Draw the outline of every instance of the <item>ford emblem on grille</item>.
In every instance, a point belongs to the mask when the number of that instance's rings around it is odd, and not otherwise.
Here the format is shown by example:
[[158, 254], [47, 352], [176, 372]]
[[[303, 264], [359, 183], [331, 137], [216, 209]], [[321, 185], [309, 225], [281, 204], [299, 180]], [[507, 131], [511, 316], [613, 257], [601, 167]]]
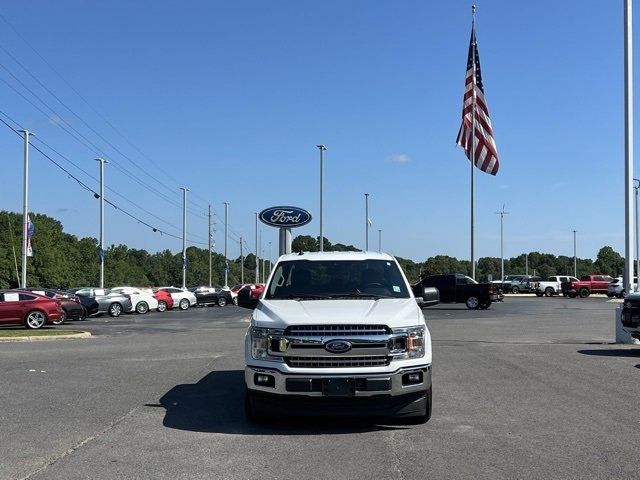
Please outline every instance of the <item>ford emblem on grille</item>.
[[352, 349], [352, 345], [350, 342], [343, 340], [333, 340], [326, 343], [324, 347], [328, 352], [335, 353], [344, 353], [349, 351]]

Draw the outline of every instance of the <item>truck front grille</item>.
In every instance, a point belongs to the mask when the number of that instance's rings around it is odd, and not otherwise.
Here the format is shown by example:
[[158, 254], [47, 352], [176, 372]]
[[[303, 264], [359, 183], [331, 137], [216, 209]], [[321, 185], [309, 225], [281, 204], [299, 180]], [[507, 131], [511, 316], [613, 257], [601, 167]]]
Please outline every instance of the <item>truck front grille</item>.
[[386, 335], [392, 332], [386, 325], [299, 325], [297, 326], [291, 326], [286, 329], [285, 335], [300, 337], [325, 337], [329, 336], [342, 337], [349, 337]]
[[352, 356], [348, 357], [344, 356], [326, 357], [328, 356], [318, 357], [290, 357], [286, 358], [286, 362], [290, 367], [305, 368], [330, 368], [353, 367], [368, 367], [385, 366], [389, 365], [390, 358], [383, 355], [377, 355], [375, 356]]

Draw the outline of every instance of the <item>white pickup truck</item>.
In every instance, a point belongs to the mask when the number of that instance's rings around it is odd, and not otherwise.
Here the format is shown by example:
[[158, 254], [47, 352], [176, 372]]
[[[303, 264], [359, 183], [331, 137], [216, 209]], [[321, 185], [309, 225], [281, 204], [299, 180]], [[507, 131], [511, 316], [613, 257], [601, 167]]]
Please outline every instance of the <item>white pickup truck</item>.
[[542, 281], [538, 283], [535, 289], [535, 292], [538, 297], [540, 297], [544, 295], [548, 297], [555, 295], [558, 295], [562, 293], [562, 288], [561, 286], [563, 282], [579, 281], [576, 277], [570, 276], [550, 276], [547, 281]]
[[[431, 338], [423, 314], [399, 265], [391, 255], [368, 252], [316, 252], [284, 255], [277, 262], [260, 299], [251, 299], [249, 295], [240, 293], [238, 300], [240, 306], [254, 307], [245, 341], [245, 409], [249, 421], [266, 420], [275, 416], [301, 415], [308, 416], [384, 416], [414, 423], [426, 423], [431, 415], [432, 388], [431, 384], [432, 364]], [[438, 292], [434, 289], [424, 289], [423, 305], [438, 303]]]

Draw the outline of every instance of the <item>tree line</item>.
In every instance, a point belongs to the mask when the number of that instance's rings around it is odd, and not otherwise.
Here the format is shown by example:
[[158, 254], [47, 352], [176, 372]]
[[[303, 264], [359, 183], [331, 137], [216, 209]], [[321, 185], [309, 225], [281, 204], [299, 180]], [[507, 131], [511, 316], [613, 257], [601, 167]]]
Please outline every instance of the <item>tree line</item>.
[[[96, 286], [99, 281], [98, 239], [89, 237], [80, 238], [65, 232], [60, 221], [46, 215], [32, 213], [31, 219], [37, 229], [32, 242], [34, 254], [27, 262], [27, 286], [66, 288], [82, 286]], [[154, 253], [120, 244], [109, 246], [105, 252], [105, 286], [128, 285], [182, 285], [182, 254], [165, 250]], [[22, 215], [14, 212], [0, 211], [0, 288], [16, 288], [21, 267]], [[443, 255], [435, 255], [422, 262], [396, 257], [411, 283], [416, 282], [421, 276], [445, 273], [464, 273], [470, 276], [471, 266], [469, 261]], [[228, 285], [240, 283], [243, 269], [245, 282], [255, 282], [256, 259], [254, 253], [226, 261], [223, 255], [212, 252], [212, 284], [219, 286], [224, 284], [225, 263], [228, 265]], [[559, 274], [573, 274], [573, 257], [561, 256], [531, 251], [528, 255], [528, 271], [544, 277]], [[623, 271], [624, 259], [608, 245], [599, 250], [596, 260], [577, 259], [578, 276], [591, 273], [618, 275]], [[209, 258], [207, 249], [188, 247], [187, 252], [187, 286], [209, 285]], [[478, 260], [476, 272], [478, 280], [500, 279], [500, 258], [485, 257]], [[305, 235], [293, 239], [292, 248], [294, 252], [319, 251], [319, 238]], [[505, 260], [505, 274], [525, 274], [525, 254]], [[360, 251], [352, 245], [331, 242], [325, 238], [324, 251]]]

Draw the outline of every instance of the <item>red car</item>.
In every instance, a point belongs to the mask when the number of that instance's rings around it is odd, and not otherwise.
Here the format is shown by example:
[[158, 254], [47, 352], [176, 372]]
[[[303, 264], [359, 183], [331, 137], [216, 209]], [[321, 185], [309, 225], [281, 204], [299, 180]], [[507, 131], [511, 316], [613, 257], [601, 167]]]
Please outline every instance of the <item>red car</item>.
[[[234, 287], [232, 290], [236, 295], [240, 292], [239, 291], [249, 287], [251, 298], [258, 299], [263, 292], [265, 288], [265, 284], [261, 283], [256, 284], [245, 284]], [[233, 289], [237, 289], [235, 293]]]
[[26, 291], [14, 290], [0, 290], [0, 324], [12, 324], [23, 325], [27, 328], [32, 329], [37, 329], [41, 328], [46, 324], [53, 324], [61, 319], [63, 315], [63, 311], [59, 299], [51, 298]]
[[170, 293], [165, 290], [161, 289], [154, 289], [153, 293], [154, 297], [158, 300], [158, 304], [157, 311], [162, 312], [172, 309], [174, 304], [173, 299]]

